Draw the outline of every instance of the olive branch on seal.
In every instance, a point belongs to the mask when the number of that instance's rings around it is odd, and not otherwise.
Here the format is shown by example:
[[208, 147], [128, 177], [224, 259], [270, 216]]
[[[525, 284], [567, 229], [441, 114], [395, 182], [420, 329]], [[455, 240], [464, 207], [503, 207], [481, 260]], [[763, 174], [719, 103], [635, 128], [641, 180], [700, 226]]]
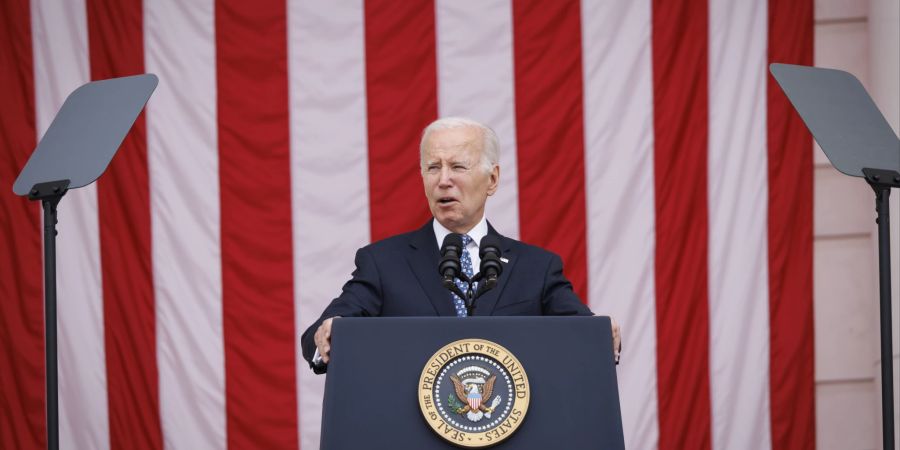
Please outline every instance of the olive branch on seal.
[[447, 396], [447, 407], [458, 414], [461, 414], [466, 405], [462, 404], [452, 393]]

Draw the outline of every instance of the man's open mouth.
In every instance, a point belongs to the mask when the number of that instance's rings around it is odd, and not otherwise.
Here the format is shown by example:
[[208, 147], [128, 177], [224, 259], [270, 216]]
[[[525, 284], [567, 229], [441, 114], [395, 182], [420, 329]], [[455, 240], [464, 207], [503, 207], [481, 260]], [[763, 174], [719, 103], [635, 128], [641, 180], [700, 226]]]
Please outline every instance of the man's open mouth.
[[438, 200], [438, 202], [441, 204], [449, 204], [454, 202], [457, 201], [454, 197], [443, 197]]

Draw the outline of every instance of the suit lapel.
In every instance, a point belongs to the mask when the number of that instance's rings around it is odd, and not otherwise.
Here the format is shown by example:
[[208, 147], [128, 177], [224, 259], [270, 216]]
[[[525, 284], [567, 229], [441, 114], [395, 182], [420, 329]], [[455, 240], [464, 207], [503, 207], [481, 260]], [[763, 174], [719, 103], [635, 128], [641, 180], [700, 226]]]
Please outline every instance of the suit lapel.
[[518, 259], [514, 249], [512, 240], [500, 234], [488, 223], [488, 233], [496, 236], [500, 238], [502, 250], [501, 257], [509, 261], [503, 264], [503, 270], [498, 279], [497, 286], [477, 299], [475, 303], [475, 316], [488, 316], [492, 314], [507, 283]]
[[410, 248], [407, 254], [407, 261], [412, 271], [431, 302], [438, 316], [452, 316], [456, 315], [450, 296], [450, 292], [443, 287], [437, 268], [440, 260], [440, 254], [431, 221], [429, 221], [413, 235], [409, 242]]

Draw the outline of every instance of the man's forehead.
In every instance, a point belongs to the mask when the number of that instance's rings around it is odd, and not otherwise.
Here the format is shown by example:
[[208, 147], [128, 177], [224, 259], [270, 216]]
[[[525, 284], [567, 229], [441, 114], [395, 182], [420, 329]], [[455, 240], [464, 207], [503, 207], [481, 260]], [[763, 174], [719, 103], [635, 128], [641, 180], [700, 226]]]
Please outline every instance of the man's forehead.
[[430, 133], [425, 143], [425, 151], [442, 152], [459, 152], [467, 150], [479, 150], [482, 142], [479, 129], [472, 127], [461, 127], [457, 128], [437, 130]]
[[460, 145], [440, 147], [426, 147], [424, 157], [427, 160], [439, 160], [443, 159], [450, 160], [454, 160], [465, 159], [477, 156], [477, 150], [470, 145], [460, 144]]

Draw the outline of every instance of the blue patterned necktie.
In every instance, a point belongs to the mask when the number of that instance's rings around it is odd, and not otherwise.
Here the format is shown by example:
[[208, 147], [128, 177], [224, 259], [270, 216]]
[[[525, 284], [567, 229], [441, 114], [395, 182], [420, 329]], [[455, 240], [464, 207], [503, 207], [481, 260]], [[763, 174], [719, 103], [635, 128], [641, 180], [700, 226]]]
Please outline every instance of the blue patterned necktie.
[[[463, 273], [471, 279], [474, 275], [472, 261], [468, 249], [468, 245], [473, 241], [471, 237], [467, 235], [462, 235], [463, 249], [460, 259]], [[456, 311], [457, 317], [466, 317], [467, 313], [465, 301], [456, 294], [451, 292], [451, 294], [454, 305]], [[467, 292], [468, 288], [467, 284], [457, 277], [455, 281], [457, 286], [463, 293]]]

